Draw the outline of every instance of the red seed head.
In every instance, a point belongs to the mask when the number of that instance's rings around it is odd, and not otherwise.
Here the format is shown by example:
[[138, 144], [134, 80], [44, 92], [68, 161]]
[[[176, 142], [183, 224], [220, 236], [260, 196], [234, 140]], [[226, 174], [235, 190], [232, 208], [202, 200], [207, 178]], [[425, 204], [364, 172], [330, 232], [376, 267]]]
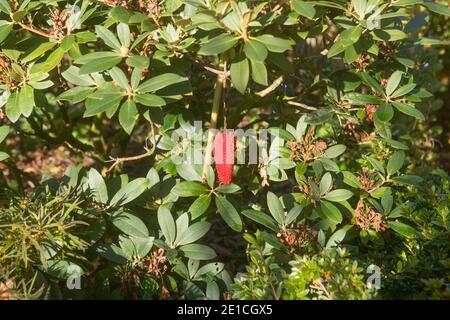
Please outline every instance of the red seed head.
[[235, 157], [235, 137], [236, 137], [234, 132], [227, 132], [223, 133], [219, 133], [215, 136], [214, 145], [214, 157], [215, 165], [219, 181], [222, 184], [227, 185], [231, 183], [233, 174], [233, 168]]

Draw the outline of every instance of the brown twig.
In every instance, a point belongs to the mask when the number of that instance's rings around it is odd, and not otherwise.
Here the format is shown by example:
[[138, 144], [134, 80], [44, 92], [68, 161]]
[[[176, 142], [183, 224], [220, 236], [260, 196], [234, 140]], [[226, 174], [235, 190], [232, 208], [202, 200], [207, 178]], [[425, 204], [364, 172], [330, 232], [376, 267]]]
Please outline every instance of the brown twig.
[[282, 84], [283, 80], [283, 76], [281, 76], [275, 80], [272, 84], [263, 90], [256, 93], [256, 95], [261, 96], [259, 97], [264, 97], [270, 94], [271, 93]]
[[60, 40], [60, 38], [54, 35], [43, 31], [38, 29], [36, 29], [32, 26], [31, 25], [27, 25], [21, 22], [17, 22], [17, 24], [21, 26], [22, 28], [31, 32], [42, 36], [45, 37], [53, 39]]
[[309, 106], [305, 104], [299, 102], [291, 101], [286, 102], [290, 105], [291, 105], [304, 109], [312, 111], [314, 111], [319, 110], [315, 107]]
[[132, 161], [136, 161], [144, 158], [149, 157], [155, 152], [156, 146], [155, 134], [154, 127], [153, 123], [151, 123], [151, 129], [152, 133], [151, 142], [151, 148], [143, 148], [147, 151], [145, 153], [138, 155], [126, 157], [122, 157], [116, 158], [111, 157], [111, 160], [106, 161], [109, 162], [113, 162], [113, 163], [106, 171], [107, 173], [112, 171], [116, 166], [122, 163]]

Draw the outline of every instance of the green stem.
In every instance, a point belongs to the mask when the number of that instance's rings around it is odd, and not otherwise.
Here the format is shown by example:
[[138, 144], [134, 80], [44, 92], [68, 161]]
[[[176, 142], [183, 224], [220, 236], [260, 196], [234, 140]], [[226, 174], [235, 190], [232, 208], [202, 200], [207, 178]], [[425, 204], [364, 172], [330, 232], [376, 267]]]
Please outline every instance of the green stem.
[[[223, 76], [219, 74], [216, 79], [214, 95], [213, 100], [213, 105], [211, 114], [210, 125], [210, 129], [216, 129], [220, 106], [222, 101], [223, 81], [224, 81]], [[211, 155], [213, 147], [213, 143], [214, 137], [213, 130], [208, 131], [208, 137], [203, 167], [202, 178], [206, 183], [206, 179], [208, 171], [208, 167], [211, 162]]]

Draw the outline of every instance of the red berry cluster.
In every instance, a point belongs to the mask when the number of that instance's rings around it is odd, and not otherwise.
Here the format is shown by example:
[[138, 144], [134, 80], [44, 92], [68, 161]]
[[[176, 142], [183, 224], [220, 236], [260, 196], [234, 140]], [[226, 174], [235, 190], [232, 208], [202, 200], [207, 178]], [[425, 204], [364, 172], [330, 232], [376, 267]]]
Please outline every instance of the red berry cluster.
[[217, 173], [220, 184], [229, 185], [232, 181], [233, 171], [233, 167], [235, 159], [235, 141], [236, 137], [234, 132], [227, 132], [223, 133], [219, 133], [215, 136], [214, 145], [214, 156], [215, 166]]

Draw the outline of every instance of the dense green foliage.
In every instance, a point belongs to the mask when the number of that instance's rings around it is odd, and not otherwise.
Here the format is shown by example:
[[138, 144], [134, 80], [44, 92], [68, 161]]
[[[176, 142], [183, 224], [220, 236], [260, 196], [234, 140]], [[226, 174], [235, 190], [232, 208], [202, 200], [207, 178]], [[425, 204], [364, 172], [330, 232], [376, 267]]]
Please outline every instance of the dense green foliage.
[[[446, 299], [450, 298], [449, 177], [434, 147], [444, 131], [439, 119], [448, 85], [448, 28], [450, 11], [445, 1], [405, 0], [300, 1], [150, 0], [0, 1], [0, 299], [84, 299], [372, 299], [419, 298]], [[251, 129], [260, 135], [236, 141], [238, 146], [249, 146], [258, 139], [258, 163], [236, 163], [233, 184], [222, 185], [208, 159], [212, 151], [211, 136], [198, 142], [203, 133], [196, 131], [195, 121], [201, 121], [204, 129]], [[206, 155], [202, 164], [189, 161], [202, 150]], [[379, 286], [369, 282], [374, 269], [379, 270]], [[267, 129], [272, 139], [262, 141]], [[190, 133], [182, 142], [175, 137]]]

